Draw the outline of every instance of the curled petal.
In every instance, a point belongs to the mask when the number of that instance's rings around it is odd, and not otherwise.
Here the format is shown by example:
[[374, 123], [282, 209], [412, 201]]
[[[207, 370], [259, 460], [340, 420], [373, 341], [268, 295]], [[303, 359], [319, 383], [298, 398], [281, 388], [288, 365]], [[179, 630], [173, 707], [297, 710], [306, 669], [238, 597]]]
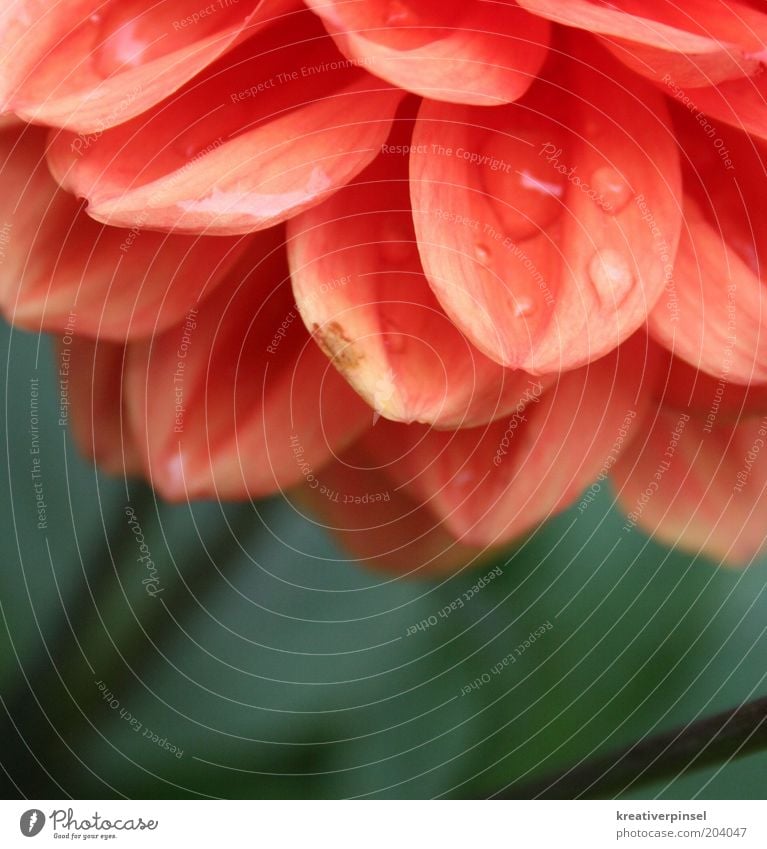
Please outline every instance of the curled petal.
[[549, 22], [526, 12], [515, 2], [505, 0], [459, 4], [433, 0], [410, 0], [394, 3], [389, 0], [370, 0], [361, 4], [344, 0], [307, 0], [308, 5], [320, 16], [343, 53], [380, 77], [405, 90], [436, 100], [481, 105], [495, 105], [517, 100], [532, 83], [546, 55], [549, 36]]
[[407, 161], [399, 144], [388, 144], [377, 161], [362, 176], [321, 205], [292, 220], [288, 228], [291, 269], [295, 298], [304, 321], [342, 374], [380, 416], [403, 422], [422, 421], [442, 427], [470, 427], [507, 414], [521, 402], [533, 381], [527, 374], [502, 367], [479, 352], [448, 319], [425, 280], [417, 251], [408, 194]]
[[596, 34], [607, 47], [635, 72], [676, 86], [702, 86], [759, 73], [767, 42], [767, 14], [747, 2], [736, 0], [687, 0], [683, 3], [664, 0], [623, 0], [607, 3], [594, 0], [518, 0], [523, 7], [552, 21]]
[[636, 440], [618, 461], [612, 473], [619, 500], [627, 518], [624, 528], [628, 531], [638, 525], [666, 545], [704, 554], [728, 565], [746, 565], [765, 547], [764, 517], [767, 506], [767, 419], [749, 418], [729, 426], [713, 426], [669, 409], [658, 416], [646, 438]]
[[663, 291], [680, 230], [681, 177], [676, 147], [663, 97], [649, 84], [624, 72], [616, 63], [606, 63], [602, 71], [592, 63], [572, 59], [562, 63], [551, 79], [540, 80], [519, 103], [491, 110], [425, 102], [419, 112], [411, 156], [411, 193], [418, 246], [427, 278], [448, 315], [478, 348], [503, 365], [540, 374], [575, 367], [604, 355], [639, 328]]
[[247, 246], [248, 239], [170, 235], [136, 229], [127, 230], [101, 225], [84, 213], [82, 204], [54, 182], [45, 162], [44, 131], [29, 127], [0, 130], [0, 216], [4, 223], [3, 260], [0, 264], [0, 303], [8, 320], [32, 330], [61, 330], [73, 321], [78, 332], [115, 340], [148, 335], [178, 322], [195, 302], [217, 286]]
[[[52, 171], [65, 188], [88, 199], [88, 214], [105, 223], [129, 227], [138, 222], [154, 229], [215, 234], [245, 233], [272, 226], [319, 202], [359, 173], [375, 156], [385, 140], [402, 94], [344, 60], [311, 12], [307, 10], [241, 44], [173, 96], [150, 111], [104, 133], [93, 141], [65, 132], [53, 137], [48, 155]], [[148, 158], [146, 138], [151, 138], [153, 155]]]
[[199, 498], [241, 499], [266, 495], [314, 476], [335, 450], [344, 448], [369, 424], [369, 410], [331, 366], [304, 330], [291, 297], [283, 246], [278, 243], [271, 255], [246, 254], [223, 287], [190, 312], [183, 323], [146, 342], [131, 344], [128, 355], [126, 393], [131, 423], [148, 478], [167, 500]]
[[[767, 229], [764, 213], [764, 194], [767, 189], [767, 145], [729, 128], [714, 127], [719, 146], [700, 127], [681, 125], [678, 131], [689, 161], [686, 179], [687, 194], [684, 204], [684, 226], [672, 278], [650, 317], [649, 325], [652, 336], [690, 364], [721, 380], [744, 384], [767, 383]], [[716, 151], [720, 147], [726, 151], [726, 161]]]
[[59, 372], [67, 382], [66, 411], [76, 441], [81, 451], [107, 473], [115, 475], [138, 475], [141, 470], [140, 456], [129, 427], [122, 401], [122, 386], [126, 347], [118, 344], [67, 334], [57, 344], [57, 363]]
[[355, 445], [341, 456], [324, 467], [318, 478], [319, 486], [305, 485], [295, 493], [296, 501], [305, 504], [347, 551], [363, 564], [401, 575], [416, 576], [438, 572], [451, 572], [476, 563], [482, 553], [481, 549], [457, 542], [426, 507], [401, 490], [373, 464], [361, 445]]
[[640, 336], [609, 356], [580, 369], [563, 374], [556, 385], [538, 396], [520, 412], [485, 427], [451, 432], [433, 431], [419, 425], [385, 424], [382, 433], [371, 432], [364, 440], [367, 448], [393, 478], [425, 503], [460, 542], [477, 546], [498, 545], [535, 528], [539, 523], [573, 503], [586, 485], [605, 476], [629, 440], [641, 433], [642, 421], [652, 400], [658, 362]]
[[97, 133], [130, 119], [167, 97], [242, 39], [298, 4], [293, 0], [243, 0], [235, 3], [217, 3], [202, 7], [198, 0], [73, 0], [51, 3], [40, 0], [17, 0], [7, 5], [0, 17], [0, 62], [4, 70], [0, 84], [0, 109], [13, 111], [28, 121], [48, 124], [87, 134]]

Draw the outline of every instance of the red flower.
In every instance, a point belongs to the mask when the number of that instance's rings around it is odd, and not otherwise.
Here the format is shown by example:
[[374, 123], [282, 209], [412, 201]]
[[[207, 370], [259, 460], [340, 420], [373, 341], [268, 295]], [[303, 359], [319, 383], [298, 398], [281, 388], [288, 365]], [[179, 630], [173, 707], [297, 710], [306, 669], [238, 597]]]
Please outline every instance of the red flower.
[[461, 4], [430, 0], [176, 0], [85, 0], [54, 4], [17, 0], [0, 17], [0, 98], [9, 117], [2, 132], [2, 305], [18, 326], [55, 332], [71, 365], [72, 413], [80, 443], [108, 470], [144, 474], [167, 499], [256, 497], [294, 487], [358, 555], [401, 570], [460, 564], [520, 535], [576, 501], [582, 513], [610, 476], [627, 517], [625, 532], [640, 524], [663, 540], [734, 563], [747, 562], [759, 552], [767, 470], [767, 311], [761, 261], [766, 246], [767, 16], [760, 3], [717, 0], [600, 3], [593, 0], [471, 0]]

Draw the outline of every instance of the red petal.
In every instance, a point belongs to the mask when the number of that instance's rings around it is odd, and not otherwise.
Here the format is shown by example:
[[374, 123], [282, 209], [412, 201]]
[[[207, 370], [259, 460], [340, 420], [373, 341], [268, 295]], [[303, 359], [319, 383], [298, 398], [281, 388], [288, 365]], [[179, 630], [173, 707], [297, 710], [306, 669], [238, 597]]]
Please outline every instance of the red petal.
[[399, 484], [404, 485], [429, 506], [455, 537], [463, 543], [484, 546], [507, 542], [572, 504], [587, 484], [605, 476], [626, 443], [641, 431], [641, 422], [651, 401], [658, 363], [656, 359], [646, 359], [645, 342], [640, 336], [608, 357], [562, 376], [557, 384], [519, 414], [486, 427], [448, 433], [431, 430], [419, 425], [384, 424], [381, 432], [372, 431], [365, 443]]
[[[687, 362], [721, 380], [745, 384], [767, 381], [767, 289], [761, 277], [767, 278], [767, 222], [764, 215], [764, 196], [767, 191], [767, 145], [729, 128], [710, 125], [715, 135], [710, 135], [694, 122], [679, 125], [679, 136], [690, 163], [686, 177], [685, 224], [674, 268], [673, 279], [651, 315], [650, 330], [655, 338]], [[726, 160], [717, 151], [726, 153]]]
[[230, 53], [173, 97], [153, 110], [104, 133], [91, 144], [64, 132], [53, 139], [49, 155], [53, 172], [65, 187], [89, 200], [89, 215], [111, 224], [131, 226], [138, 220], [155, 229], [226, 234], [249, 232], [276, 224], [319, 202], [359, 173], [375, 156], [388, 134], [392, 117], [402, 95], [344, 60], [311, 12], [306, 10], [285, 24], [273, 26]]
[[0, 61], [4, 70], [0, 88], [1, 109], [12, 110], [29, 121], [54, 125], [85, 133], [98, 133], [137, 115], [167, 97], [246, 36], [295, 5], [295, 0], [239, 0], [235, 3], [213, 3], [206, 7], [196, 0], [69, 0], [51, 4], [40, 0], [16, 0], [0, 17]]
[[32, 330], [63, 330], [74, 313], [77, 332], [118, 340], [154, 333], [181, 320], [189, 308], [221, 281], [245, 248], [248, 240], [168, 235], [140, 230], [125, 230], [97, 224], [83, 212], [81, 203], [60, 188], [51, 177], [44, 156], [44, 131], [28, 128], [0, 131], [0, 217], [4, 223], [0, 236], [3, 260], [0, 264], [0, 304], [9, 321]]
[[336, 449], [343, 448], [369, 424], [369, 411], [330, 365], [302, 327], [291, 297], [284, 251], [280, 245], [269, 257], [247, 254], [228, 282], [187, 316], [187, 321], [150, 341], [129, 346], [126, 389], [132, 425], [143, 456], [147, 475], [164, 497], [173, 500], [207, 497], [230, 499], [262, 496], [315, 475]]
[[318, 14], [344, 54], [363, 65], [369, 71], [408, 91], [436, 100], [482, 105], [495, 105], [514, 101], [524, 93], [533, 81], [546, 55], [549, 36], [549, 23], [531, 15], [509, 0], [487, 3], [452, 4], [437, 0], [392, 3], [388, 0], [370, 0], [364, 3], [350, 3], [346, 0], [307, 0], [307, 4]]
[[616, 465], [613, 474], [621, 505], [627, 516], [626, 533], [638, 524], [666, 545], [704, 554], [730, 565], [747, 564], [763, 548], [765, 540], [764, 516], [767, 503], [767, 419], [745, 419], [736, 426], [710, 428], [707, 423], [685, 418], [687, 414], [669, 411], [659, 414], [646, 440], [635, 440]]
[[325, 466], [317, 478], [296, 493], [296, 498], [307, 505], [344, 548], [365, 565], [383, 569], [400, 575], [419, 576], [436, 572], [451, 572], [476, 563], [482, 552], [478, 548], [457, 543], [426, 507], [394, 487], [391, 480], [370, 464], [370, 459], [359, 446], [354, 446], [340, 458]]
[[747, 3], [730, 0], [685, 0], [684, 4], [673, 0], [619, 0], [609, 3], [586, 0], [518, 0], [523, 7], [550, 20], [596, 34], [621, 60], [638, 73], [678, 86], [700, 86], [759, 73], [767, 40], [767, 15]]
[[541, 80], [521, 102], [491, 110], [424, 102], [419, 114], [411, 160], [411, 190], [416, 231], [425, 272], [445, 311], [477, 347], [505, 366], [541, 373], [575, 367], [604, 355], [637, 329], [662, 292], [679, 235], [681, 182], [676, 146], [663, 98], [650, 86], [610, 62], [605, 76], [590, 64], [570, 60], [559, 67], [553, 81]]
[[399, 421], [424, 421], [443, 427], [470, 427], [510, 413], [538, 383], [525, 373], [505, 369], [476, 350], [444, 314], [423, 275], [416, 245], [408, 194], [407, 157], [402, 151], [409, 141], [408, 132], [400, 132], [384, 148], [384, 153], [356, 182], [336, 193], [331, 199], [290, 222], [288, 230], [290, 242], [289, 251], [294, 292], [304, 322], [344, 376], [380, 416]]
[[705, 113], [710, 116], [761, 138], [767, 140], [767, 76], [762, 74], [748, 79], [726, 82], [716, 86], [675, 91], [674, 96], [698, 117], [702, 126], [705, 121]]
[[125, 346], [74, 336], [73, 331], [67, 331], [57, 343], [57, 367], [60, 395], [60, 423], [69, 421], [78, 445], [85, 455], [93, 460], [101, 470], [113, 475], [137, 475], [141, 468], [139, 454], [130, 432], [122, 402], [122, 382], [125, 353]]

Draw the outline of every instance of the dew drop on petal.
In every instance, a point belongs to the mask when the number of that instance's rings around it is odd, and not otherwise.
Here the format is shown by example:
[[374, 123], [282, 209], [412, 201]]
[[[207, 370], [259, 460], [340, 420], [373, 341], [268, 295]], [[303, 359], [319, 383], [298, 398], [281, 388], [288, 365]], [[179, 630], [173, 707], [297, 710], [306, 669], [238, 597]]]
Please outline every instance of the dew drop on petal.
[[592, 188], [597, 194], [597, 202], [607, 213], [615, 215], [624, 209], [633, 195], [632, 191], [628, 183], [620, 173], [610, 166], [603, 166], [595, 171], [592, 176], [591, 183]]
[[596, 289], [601, 301], [607, 305], [616, 305], [623, 301], [632, 289], [634, 278], [629, 261], [623, 254], [616, 250], [608, 248], [597, 252], [590, 262], [588, 270], [589, 276]]
[[394, 27], [403, 26], [412, 26], [418, 24], [418, 17], [412, 8], [406, 3], [401, 0], [390, 0], [386, 8], [385, 21], [385, 25]]
[[523, 299], [519, 299], [515, 305], [514, 312], [515, 317], [520, 318], [526, 318], [532, 315], [535, 308], [533, 302]]
[[[481, 151], [482, 161], [474, 166], [480, 169], [482, 185], [490, 197], [506, 234], [512, 241], [521, 241], [531, 238], [548, 229], [563, 214], [566, 183], [564, 177], [557, 168], [562, 157], [562, 134], [555, 131], [527, 130], [523, 127], [515, 128], [513, 133], [489, 132]], [[551, 156], [559, 151], [559, 157]]]
[[486, 265], [490, 262], [491, 254], [488, 248], [483, 243], [477, 243], [474, 249], [475, 257], [481, 264]]

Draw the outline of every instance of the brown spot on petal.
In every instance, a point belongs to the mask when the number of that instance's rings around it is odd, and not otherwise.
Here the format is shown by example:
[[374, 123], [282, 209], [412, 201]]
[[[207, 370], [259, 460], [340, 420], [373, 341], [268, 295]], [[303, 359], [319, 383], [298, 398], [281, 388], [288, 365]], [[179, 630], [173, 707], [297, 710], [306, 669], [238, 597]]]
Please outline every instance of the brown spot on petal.
[[364, 356], [358, 351], [356, 346], [346, 334], [338, 322], [332, 321], [321, 327], [316, 322], [312, 326], [312, 336], [321, 349], [340, 371], [347, 372], [356, 369]]

